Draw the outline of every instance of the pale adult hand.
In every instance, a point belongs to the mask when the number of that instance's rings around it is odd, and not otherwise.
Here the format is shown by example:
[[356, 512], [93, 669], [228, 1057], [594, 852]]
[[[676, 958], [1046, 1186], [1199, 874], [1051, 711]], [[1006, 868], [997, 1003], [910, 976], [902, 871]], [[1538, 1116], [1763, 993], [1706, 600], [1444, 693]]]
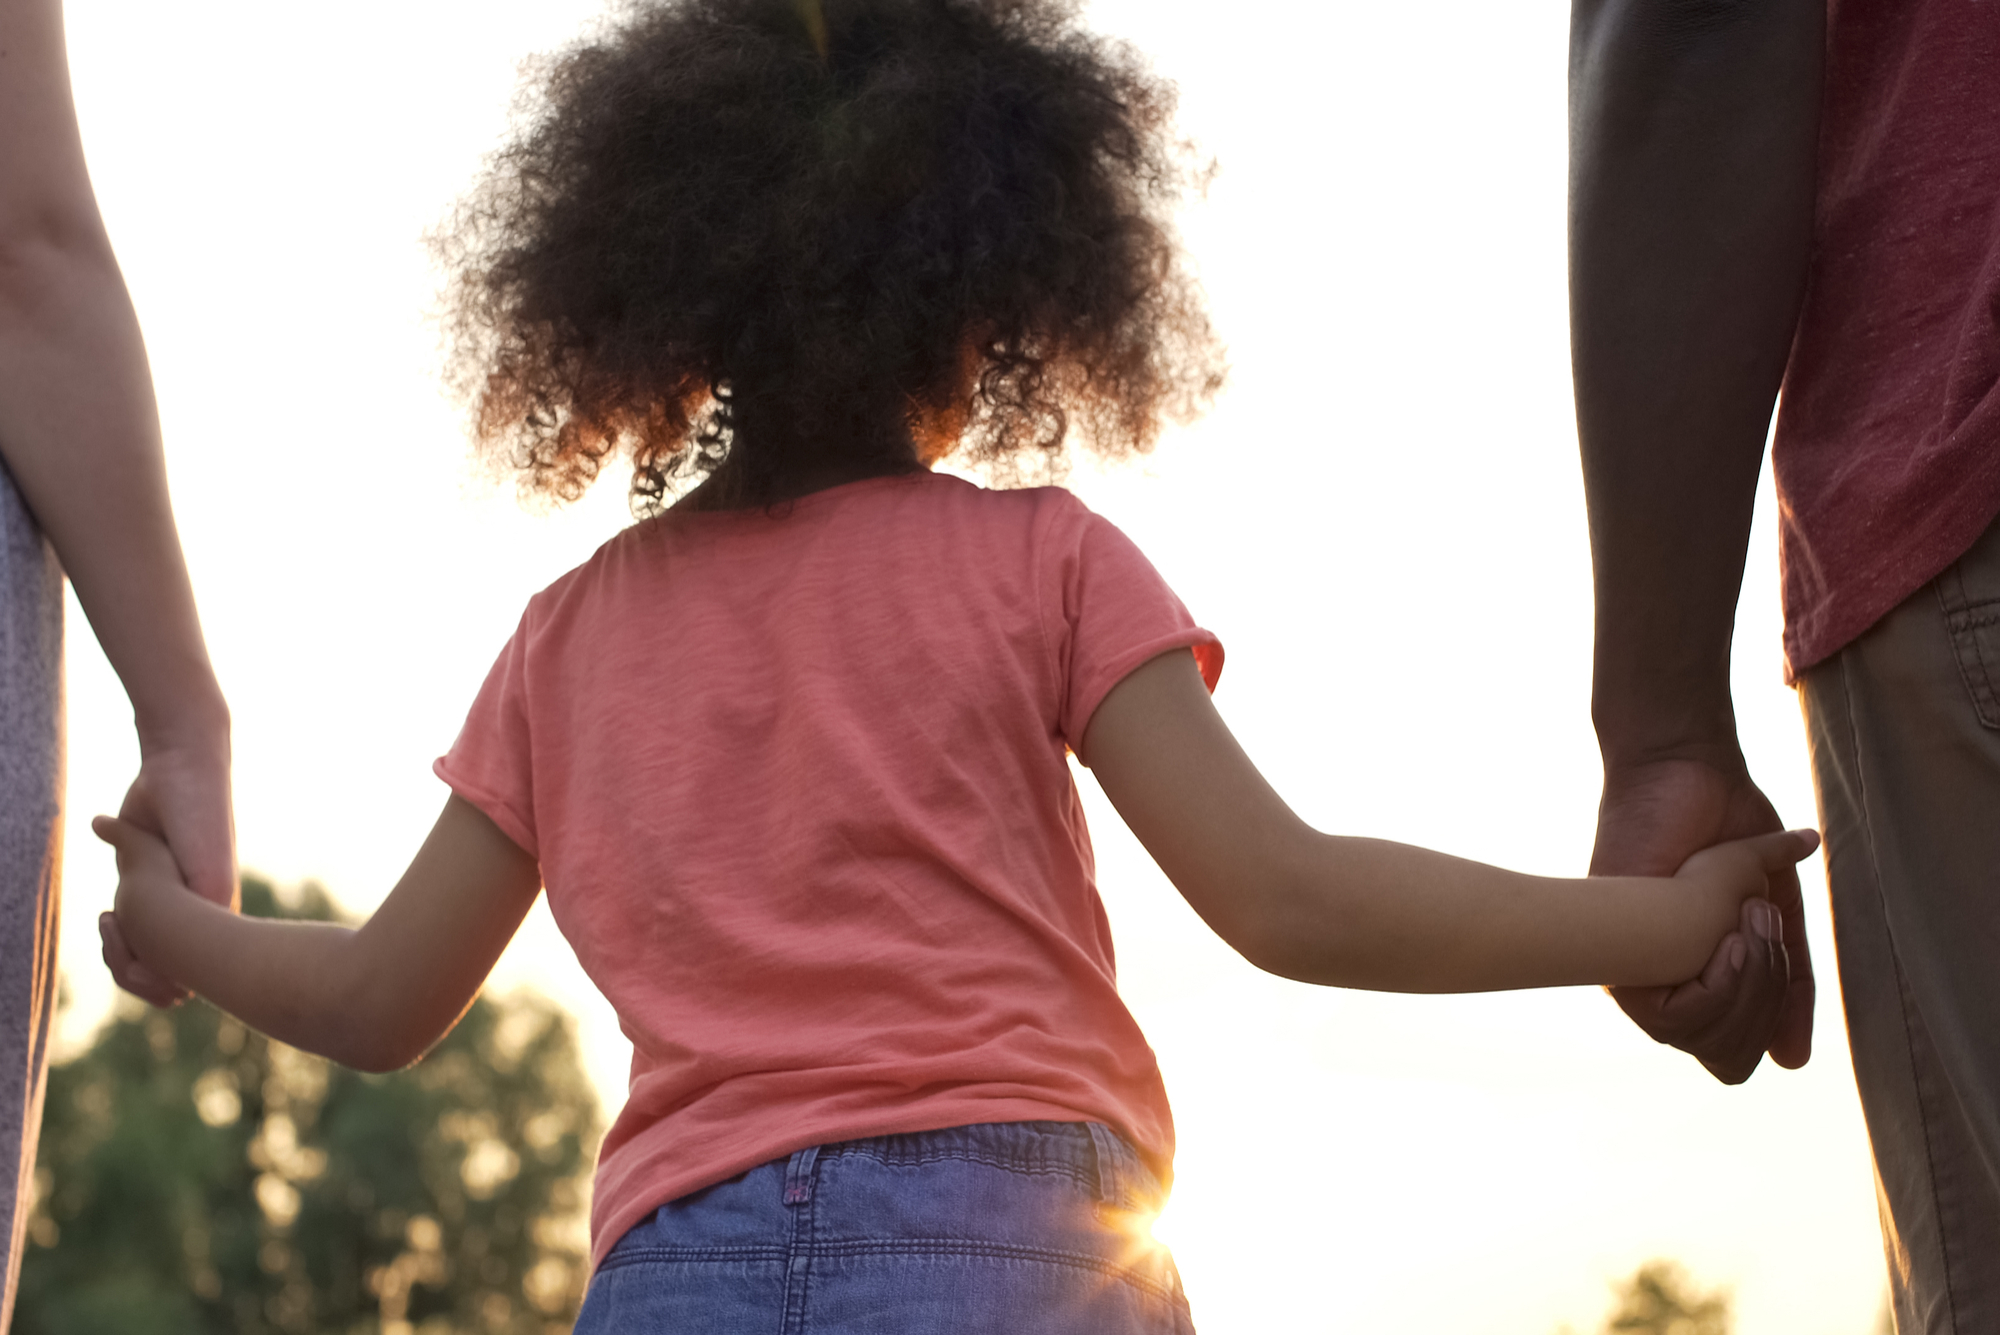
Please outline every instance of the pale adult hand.
[[228, 739], [226, 735], [185, 743], [148, 746], [142, 740], [142, 765], [119, 814], [162, 838], [170, 848], [188, 887], [200, 896], [227, 907], [236, 908], [240, 895], [236, 866]]
[[[1613, 998], [1644, 1032], [1695, 1056], [1719, 1080], [1732, 1085], [1747, 1080], [1767, 1051], [1780, 1066], [1795, 1068], [1809, 1060], [1815, 988], [1804, 929], [1802, 897], [1795, 869], [1770, 876], [1765, 904], [1746, 902], [1740, 930], [1725, 937], [1699, 977], [1673, 988], [1611, 988]], [[1744, 772], [1699, 759], [1664, 759], [1608, 770], [1590, 871], [1596, 875], [1671, 875], [1695, 852], [1719, 842], [1777, 831], [1785, 828], [1771, 804]]]
[[[233, 909], [240, 899], [235, 861], [227, 737], [146, 747], [140, 772], [128, 791], [119, 818], [165, 841], [183, 880], [191, 892]], [[99, 920], [103, 959], [119, 986], [153, 1005], [167, 1008], [186, 998], [187, 993], [144, 964], [125, 941], [114, 915], [106, 912]]]

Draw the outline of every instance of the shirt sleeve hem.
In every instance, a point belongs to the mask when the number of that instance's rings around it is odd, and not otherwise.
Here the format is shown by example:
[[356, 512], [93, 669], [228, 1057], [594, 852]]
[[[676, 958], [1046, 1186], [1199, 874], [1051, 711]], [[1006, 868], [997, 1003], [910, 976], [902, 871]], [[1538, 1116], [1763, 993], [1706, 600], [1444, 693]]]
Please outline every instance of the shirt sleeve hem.
[[1189, 626], [1139, 643], [1115, 657], [1089, 684], [1086, 690], [1077, 696], [1066, 738], [1072, 750], [1078, 750], [1094, 713], [1111, 690], [1133, 671], [1155, 658], [1178, 649], [1192, 649], [1205, 684], [1212, 694], [1216, 686], [1223, 666], [1224, 652], [1219, 638], [1204, 628]]
[[454, 793], [480, 810], [514, 843], [539, 861], [539, 854], [531, 823], [523, 819], [507, 802], [494, 792], [454, 774], [448, 764], [450, 756], [437, 758], [433, 765], [433, 773], [451, 788]]

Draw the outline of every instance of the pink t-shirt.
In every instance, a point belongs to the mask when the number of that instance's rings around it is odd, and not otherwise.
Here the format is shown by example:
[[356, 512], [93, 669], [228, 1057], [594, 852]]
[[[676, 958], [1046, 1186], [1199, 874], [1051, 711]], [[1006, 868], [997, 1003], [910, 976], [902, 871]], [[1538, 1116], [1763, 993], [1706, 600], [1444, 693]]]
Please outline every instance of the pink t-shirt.
[[1223, 657], [1131, 541], [1060, 488], [992, 492], [944, 475], [864, 480], [813, 494], [773, 512], [670, 513], [627, 530], [533, 600], [436, 772], [539, 861], [553, 915], [635, 1046], [628, 1101], [602, 1145], [592, 1215], [594, 1259], [662, 1203], [803, 1147], [845, 1139], [1003, 1120], [1099, 1120], [1120, 1129], [1164, 1176], [1174, 1147], [1171, 1119], [1154, 1055], [1117, 994], [1111, 936], [1095, 887], [1091, 847], [1067, 761], [1103, 696], [1128, 672], [1160, 653], [1191, 647], [1212, 687]]

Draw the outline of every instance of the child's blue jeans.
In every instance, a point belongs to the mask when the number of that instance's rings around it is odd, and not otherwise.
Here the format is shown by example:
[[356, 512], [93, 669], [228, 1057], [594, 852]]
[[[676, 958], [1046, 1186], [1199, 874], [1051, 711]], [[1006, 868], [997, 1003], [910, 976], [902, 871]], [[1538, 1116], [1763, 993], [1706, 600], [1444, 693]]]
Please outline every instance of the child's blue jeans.
[[806, 1149], [675, 1201], [624, 1235], [599, 1267], [575, 1328], [576, 1334], [678, 1332], [732, 1335], [1194, 1335], [1172, 1256], [1147, 1230], [1164, 1194], [1128, 1144], [1107, 1128], [1089, 1123], [1025, 1122], [986, 1124], [852, 1141]]

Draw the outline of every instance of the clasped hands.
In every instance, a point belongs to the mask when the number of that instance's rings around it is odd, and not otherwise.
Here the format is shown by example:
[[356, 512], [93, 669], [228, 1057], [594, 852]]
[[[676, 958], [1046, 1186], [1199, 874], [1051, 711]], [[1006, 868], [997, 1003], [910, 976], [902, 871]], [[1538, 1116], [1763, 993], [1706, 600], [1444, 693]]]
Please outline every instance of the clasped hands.
[[[170, 852], [178, 880], [204, 898], [234, 908], [238, 897], [226, 742], [222, 747], [154, 748], [148, 753], [120, 808], [119, 819], [162, 842]], [[114, 912], [103, 912], [98, 920], [104, 962], [120, 988], [159, 1008], [175, 1005], [188, 995], [182, 988], [143, 963], [126, 943]]]
[[[1767, 1051], [1781, 1067], [1800, 1068], [1810, 1057], [1815, 987], [1804, 929], [1802, 895], [1795, 868], [1771, 877], [1766, 900], [1746, 900], [1738, 930], [1724, 938], [1699, 977], [1671, 988], [1611, 988], [1613, 999], [1645, 1033], [1696, 1057], [1718, 1080], [1731, 1085], [1747, 1081]], [[1669, 875], [1694, 852], [1720, 842], [1784, 829], [1774, 807], [1743, 771], [1695, 759], [1664, 759], [1608, 769], [1590, 871], [1594, 875]]]

